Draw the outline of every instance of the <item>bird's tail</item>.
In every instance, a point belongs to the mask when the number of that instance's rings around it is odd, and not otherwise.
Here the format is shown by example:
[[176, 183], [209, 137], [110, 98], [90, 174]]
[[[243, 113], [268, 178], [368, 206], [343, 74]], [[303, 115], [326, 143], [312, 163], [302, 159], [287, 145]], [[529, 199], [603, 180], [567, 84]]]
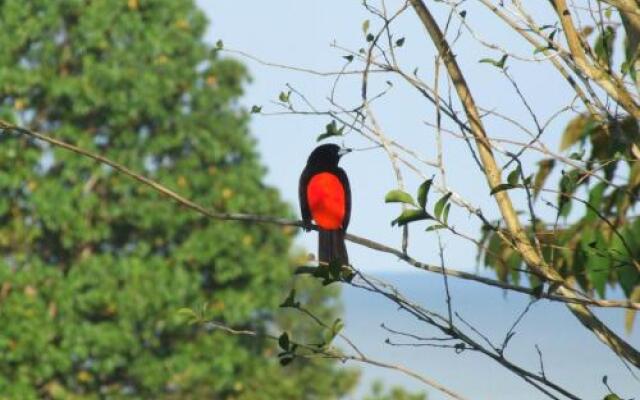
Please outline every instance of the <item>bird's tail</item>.
[[345, 243], [345, 232], [341, 230], [319, 230], [319, 245], [318, 258], [321, 263], [325, 263], [338, 262], [342, 265], [349, 265], [348, 256]]

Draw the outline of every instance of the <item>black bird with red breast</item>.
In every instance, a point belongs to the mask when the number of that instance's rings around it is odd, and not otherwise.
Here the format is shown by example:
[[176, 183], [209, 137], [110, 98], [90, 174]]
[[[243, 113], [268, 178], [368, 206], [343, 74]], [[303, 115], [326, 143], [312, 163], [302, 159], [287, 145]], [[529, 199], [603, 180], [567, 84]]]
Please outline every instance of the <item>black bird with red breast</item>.
[[351, 151], [334, 144], [323, 144], [313, 150], [308, 159], [299, 181], [299, 199], [302, 218], [305, 226], [310, 226], [313, 220], [319, 229], [318, 259], [321, 264], [339, 263], [341, 265], [349, 265], [348, 257], [345, 244], [345, 233], [350, 221], [351, 207], [351, 192], [348, 178], [344, 170], [338, 166], [341, 156]]

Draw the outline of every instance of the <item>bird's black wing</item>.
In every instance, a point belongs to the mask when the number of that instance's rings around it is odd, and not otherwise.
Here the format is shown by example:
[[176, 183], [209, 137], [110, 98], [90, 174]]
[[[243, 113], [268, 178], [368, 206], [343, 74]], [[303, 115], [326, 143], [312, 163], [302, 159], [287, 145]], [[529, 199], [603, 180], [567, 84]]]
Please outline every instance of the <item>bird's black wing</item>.
[[345, 232], [350, 222], [351, 210], [351, 193], [350, 184], [346, 172], [341, 168], [337, 168], [336, 174], [340, 181], [343, 186], [345, 193], [345, 213], [342, 228]]
[[299, 198], [299, 202], [301, 214], [302, 219], [305, 224], [310, 225], [312, 217], [309, 207], [307, 196], [307, 186], [310, 180], [312, 174], [310, 172], [306, 167], [302, 173], [299, 180], [299, 192], [298, 190]]

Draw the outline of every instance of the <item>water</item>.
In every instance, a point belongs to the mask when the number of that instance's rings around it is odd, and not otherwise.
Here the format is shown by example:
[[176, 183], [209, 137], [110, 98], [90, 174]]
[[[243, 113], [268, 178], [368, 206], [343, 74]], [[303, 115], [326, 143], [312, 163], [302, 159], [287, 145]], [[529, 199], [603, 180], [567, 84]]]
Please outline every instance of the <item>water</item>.
[[[439, 349], [428, 347], [399, 347], [385, 344], [385, 339], [390, 338], [397, 342], [410, 342], [405, 338], [392, 335], [381, 328], [381, 322], [393, 329], [412, 333], [422, 336], [442, 336], [439, 332], [421, 323], [382, 297], [359, 289], [344, 287], [343, 296], [345, 307], [345, 333], [371, 358], [395, 364], [400, 364], [435, 380], [470, 399], [542, 399], [544, 395], [518, 377], [484, 355], [468, 351], [458, 354], [452, 349]], [[540, 371], [539, 359], [535, 344], [541, 349], [546, 377], [584, 399], [602, 399], [608, 392], [601, 379], [607, 374], [610, 386], [624, 398], [640, 397], [640, 382], [633, 377], [620, 360], [583, 327], [563, 304], [542, 300], [535, 303], [518, 326], [505, 354], [507, 358], [534, 372]], [[530, 301], [530, 297], [489, 287], [478, 283], [449, 278], [453, 309], [497, 345], [503, 342], [506, 333]], [[446, 313], [443, 279], [441, 275], [426, 273], [382, 274], [377, 276], [397, 286], [405, 296], [434, 311]], [[363, 371], [363, 382], [353, 398], [358, 399], [365, 393], [373, 380], [381, 379], [388, 385], [396, 384], [412, 390], [428, 390], [430, 400], [445, 399], [442, 394], [399, 372], [360, 364]], [[631, 335], [626, 335], [623, 328], [624, 310], [597, 309], [598, 316], [636, 348], [640, 343], [640, 324]], [[613, 291], [611, 298], [621, 298], [621, 293]]]

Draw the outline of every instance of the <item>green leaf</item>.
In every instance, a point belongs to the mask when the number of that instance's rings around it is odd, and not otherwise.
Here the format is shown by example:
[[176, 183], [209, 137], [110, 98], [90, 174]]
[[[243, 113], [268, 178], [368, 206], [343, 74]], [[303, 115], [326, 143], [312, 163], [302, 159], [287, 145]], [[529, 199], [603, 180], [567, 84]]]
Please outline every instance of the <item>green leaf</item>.
[[354, 60], [354, 56], [352, 55], [347, 55], [342, 57], [348, 61], [348, 62], [352, 62]]
[[452, 192], [448, 192], [448, 193], [441, 197], [436, 204], [434, 208], [434, 214], [436, 218], [436, 219], [440, 220], [441, 218], [442, 213], [452, 194]]
[[560, 146], [560, 150], [563, 151], [567, 149], [579, 141], [588, 136], [595, 130], [600, 127], [600, 123], [589, 117], [583, 115], [579, 115], [568, 123], [562, 136]]
[[392, 221], [391, 225], [393, 226], [395, 225], [402, 226], [412, 222], [430, 219], [434, 218], [424, 210], [420, 209], [408, 209], [403, 211], [399, 217]]
[[443, 221], [445, 225], [448, 225], [448, 220], [449, 212], [451, 207], [451, 203], [447, 203], [445, 207], [443, 213]]
[[403, 37], [401, 38], [399, 38], [395, 43], [397, 47], [401, 47], [403, 46], [405, 42], [405, 38]]
[[[599, 210], [602, 203], [604, 192], [608, 186], [605, 182], [600, 182], [594, 186], [589, 193], [589, 197], [588, 202], [591, 207], [595, 208], [595, 210]], [[588, 207], [587, 208], [585, 217], [585, 221], [590, 222], [594, 222], [599, 218], [596, 212], [592, 208]]]
[[515, 187], [518, 183], [520, 179], [521, 171], [521, 170], [520, 166], [516, 166], [518, 167], [510, 173], [507, 178], [507, 183]]
[[288, 335], [287, 332], [283, 332], [278, 339], [278, 344], [281, 349], [285, 351], [289, 351], [290, 347], [290, 340]]
[[611, 26], [606, 26], [602, 34], [598, 36], [594, 47], [594, 51], [599, 61], [610, 66], [613, 55], [614, 47], [614, 42], [616, 34], [615, 29]]
[[608, 394], [602, 399], [605, 400], [623, 400], [622, 398], [615, 394]]
[[338, 129], [336, 120], [332, 120], [329, 124], [326, 125], [325, 130], [326, 128], [325, 133], [322, 134], [318, 136], [316, 140], [318, 141], [318, 142], [327, 138], [333, 137], [336, 136], [342, 136], [345, 128], [345, 126], [342, 126], [342, 127]]
[[372, 42], [374, 39], [375, 38], [373, 34], [370, 33], [366, 35], [366, 41], [368, 42]]
[[335, 338], [341, 331], [343, 329], [344, 325], [343, 321], [339, 318], [337, 318], [329, 329], [327, 329], [324, 335], [324, 347], [326, 347], [330, 345]]
[[262, 111], [262, 107], [261, 106], [253, 105], [251, 109], [251, 112], [252, 114], [259, 113]]
[[569, 195], [573, 195], [577, 187], [578, 179], [581, 174], [579, 170], [572, 170], [568, 172], [562, 172], [562, 177], [559, 184], [559, 187], [561, 194]]
[[431, 186], [433, 182], [433, 178], [427, 180], [420, 185], [418, 189], [418, 196], [417, 194], [418, 202], [419, 206], [425, 210], [426, 206], [428, 198], [428, 194]]
[[281, 91], [278, 98], [281, 102], [285, 103], [288, 103], [290, 100], [291, 91], [286, 92], [282, 91], [282, 93]]
[[334, 322], [332, 326], [332, 332], [334, 336], [336, 336], [341, 332], [344, 327], [344, 323], [342, 319], [341, 318], [337, 318]]
[[611, 264], [606, 254], [607, 244], [604, 238], [601, 230], [595, 229], [584, 229], [581, 239], [581, 247], [586, 256], [585, 267], [589, 281], [596, 290], [599, 296], [604, 297], [606, 284], [610, 273]]
[[447, 227], [447, 226], [442, 224], [436, 224], [426, 228], [425, 232], [429, 232], [439, 230], [448, 228]]
[[391, 190], [386, 194], [385, 199], [385, 203], [402, 203], [411, 205], [415, 206], [416, 204], [414, 200], [410, 194], [401, 190]]
[[496, 60], [488, 58], [484, 58], [480, 60], [479, 59], [479, 63], [487, 63], [495, 66], [501, 69], [503, 69], [507, 60], [508, 56], [509, 55], [505, 54], [498, 60]]
[[216, 45], [215, 43], [215, 48], [218, 50], [220, 50], [224, 48], [224, 44], [222, 40], [217, 40]]
[[362, 30], [365, 35], [368, 33], [370, 26], [370, 21], [371, 20], [367, 19], [363, 22], [362, 26]]
[[181, 309], [177, 310], [177, 314], [181, 317], [185, 319], [185, 321], [191, 325], [198, 323], [201, 319], [198, 315], [193, 309], [189, 308], [179, 308]]
[[509, 190], [523, 186], [519, 185], [514, 185], [506, 183], [502, 183], [504, 184], [500, 184], [495, 187], [490, 191], [490, 195], [494, 195], [502, 191]]

